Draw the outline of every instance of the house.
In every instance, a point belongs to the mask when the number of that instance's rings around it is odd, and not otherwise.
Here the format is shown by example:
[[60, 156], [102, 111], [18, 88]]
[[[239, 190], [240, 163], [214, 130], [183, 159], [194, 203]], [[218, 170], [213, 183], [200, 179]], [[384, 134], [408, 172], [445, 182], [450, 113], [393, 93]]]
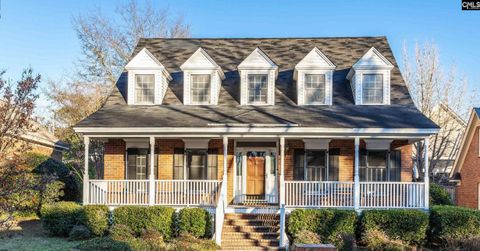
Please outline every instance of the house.
[[480, 165], [480, 152], [479, 148], [480, 142], [480, 122], [479, 118], [480, 114], [480, 108], [473, 108], [466, 128], [454, 166], [450, 174], [450, 180], [457, 183], [455, 191], [456, 204], [459, 206], [480, 209], [480, 173], [478, 169]]
[[430, 156], [432, 172], [437, 182], [445, 182], [452, 170], [455, 159], [457, 155], [465, 128], [467, 124], [465, 120], [461, 117], [446, 104], [441, 103], [433, 109], [431, 116], [432, 121], [442, 126], [437, 134], [430, 137], [431, 147]]
[[[256, 231], [246, 228], [235, 228], [241, 220], [258, 218], [236, 217], [234, 213], [275, 214], [279, 240], [265, 245], [285, 245], [285, 214], [295, 208], [348, 208], [359, 210], [374, 208], [415, 208], [428, 209], [429, 179], [412, 183], [412, 143], [421, 141], [429, 142], [429, 137], [438, 132], [439, 127], [416, 109], [385, 37], [354, 37], [348, 38], [192, 39], [141, 39], [106, 103], [96, 112], [76, 125], [74, 129], [84, 137], [86, 154], [91, 138], [105, 141], [105, 180], [91, 180], [84, 178], [84, 204], [105, 204], [113, 207], [121, 205], [167, 205], [176, 207], [199, 206], [210, 208], [215, 217], [215, 240], [225, 248], [232, 235], [222, 235], [222, 231]], [[233, 245], [241, 245], [243, 237], [237, 236]]]

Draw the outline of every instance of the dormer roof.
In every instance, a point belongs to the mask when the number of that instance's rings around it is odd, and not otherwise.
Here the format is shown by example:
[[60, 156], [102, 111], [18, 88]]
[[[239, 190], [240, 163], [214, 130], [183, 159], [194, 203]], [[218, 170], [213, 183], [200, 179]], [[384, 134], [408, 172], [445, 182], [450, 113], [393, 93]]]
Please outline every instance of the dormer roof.
[[168, 71], [165, 67], [148, 49], [144, 48], [142, 48], [127, 64], [125, 67], [126, 70], [161, 70], [162, 72], [168, 80], [171, 80], [172, 78]]
[[225, 76], [221, 68], [210, 56], [204, 49], [200, 47], [179, 67], [184, 71], [187, 70], [217, 70], [219, 74], [222, 79], [225, 79]]
[[273, 70], [271, 69], [278, 70], [278, 66], [259, 48], [258, 47], [253, 51], [238, 65], [238, 69], [241, 70], [256, 69], [254, 70], [260, 69]]

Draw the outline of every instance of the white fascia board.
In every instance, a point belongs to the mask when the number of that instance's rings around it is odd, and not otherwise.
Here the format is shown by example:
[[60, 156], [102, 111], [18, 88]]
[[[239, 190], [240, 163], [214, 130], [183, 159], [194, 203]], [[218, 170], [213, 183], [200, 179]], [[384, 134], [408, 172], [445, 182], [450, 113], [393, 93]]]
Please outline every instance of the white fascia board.
[[219, 126], [217, 127], [92, 127], [74, 127], [75, 132], [80, 133], [153, 133], [195, 133], [202, 134], [209, 133], [226, 134], [245, 133], [252, 134], [259, 133], [290, 134], [372, 134], [393, 135], [398, 134], [421, 135], [426, 136], [436, 134], [439, 129], [429, 129], [407, 128], [398, 129], [386, 128], [335, 128], [283, 126], [273, 127], [255, 127], [251, 126], [237, 127]]
[[[374, 70], [379, 69], [393, 69], [393, 64], [382, 55], [376, 48], [372, 47], [354, 64], [353, 64], [352, 68], [356, 70], [363, 69], [369, 69]], [[374, 64], [366, 63], [366, 61], [369, 61], [368, 57], [373, 57], [371, 56], [375, 57], [375, 56], [379, 58], [382, 63], [383, 64]]]
[[337, 66], [331, 62], [317, 47], [315, 47], [295, 66], [295, 69], [300, 70], [312, 70], [319, 69], [334, 70]]
[[129, 61], [125, 67], [126, 71], [133, 70], [161, 70], [163, 75], [167, 78], [167, 80], [171, 81], [172, 79], [171, 75], [161, 62], [150, 52], [145, 48], [142, 49], [142, 50]]
[[[194, 70], [216, 70], [223, 81], [225, 78], [225, 76], [223, 71], [220, 66], [216, 63], [204, 49], [200, 47], [180, 66], [181, 71]], [[198, 58], [199, 57], [203, 57], [210, 65], [203, 63], [198, 64], [200, 63], [191, 62]]]

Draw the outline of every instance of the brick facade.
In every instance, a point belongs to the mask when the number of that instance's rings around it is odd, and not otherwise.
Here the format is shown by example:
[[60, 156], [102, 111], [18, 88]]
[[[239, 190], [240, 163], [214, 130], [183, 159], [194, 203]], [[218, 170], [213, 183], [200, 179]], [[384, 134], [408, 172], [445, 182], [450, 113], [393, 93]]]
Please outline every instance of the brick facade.
[[[117, 180], [125, 178], [125, 162], [126, 142], [120, 139], [110, 139], [105, 145], [105, 155], [104, 159], [105, 167], [104, 179], [112, 179]], [[184, 142], [180, 139], [157, 139], [155, 152], [158, 153], [158, 179], [173, 180], [173, 156], [175, 148], [184, 148]], [[336, 148], [340, 149], [339, 164], [339, 181], [353, 181], [354, 171], [354, 140], [332, 140], [330, 143], [330, 148]], [[401, 181], [411, 181], [413, 164], [412, 157], [412, 145], [405, 141], [398, 140], [392, 142], [391, 149], [396, 149], [401, 151]], [[304, 148], [304, 144], [302, 140], [286, 140], [287, 151], [285, 153], [285, 180], [293, 180], [294, 154], [294, 150], [300, 148]], [[228, 150], [227, 171], [228, 179], [227, 196], [229, 201], [233, 200], [234, 158], [234, 140], [229, 140]], [[218, 149], [218, 179], [222, 179], [223, 173], [223, 152], [222, 139], [214, 139], [209, 141], [209, 149]], [[362, 140], [360, 147], [364, 149], [365, 145]], [[280, 156], [278, 155], [278, 163], [280, 163]]]
[[480, 165], [479, 148], [479, 127], [477, 127], [473, 136], [469, 146], [466, 153], [460, 172], [461, 181], [456, 188], [456, 205], [466, 207], [477, 209], [478, 207], [478, 188], [480, 181], [480, 174], [479, 169]]

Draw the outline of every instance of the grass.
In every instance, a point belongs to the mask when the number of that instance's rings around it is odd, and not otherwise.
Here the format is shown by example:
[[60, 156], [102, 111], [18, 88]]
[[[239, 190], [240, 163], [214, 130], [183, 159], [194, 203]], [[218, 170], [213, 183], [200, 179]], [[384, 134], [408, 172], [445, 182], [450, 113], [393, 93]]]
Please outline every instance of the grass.
[[82, 241], [69, 241], [65, 238], [51, 237], [43, 230], [39, 219], [35, 217], [24, 217], [18, 219], [18, 223], [8, 230], [0, 229], [0, 250], [13, 250], [38, 251], [42, 250], [55, 251], [59, 251], [70, 250]]

